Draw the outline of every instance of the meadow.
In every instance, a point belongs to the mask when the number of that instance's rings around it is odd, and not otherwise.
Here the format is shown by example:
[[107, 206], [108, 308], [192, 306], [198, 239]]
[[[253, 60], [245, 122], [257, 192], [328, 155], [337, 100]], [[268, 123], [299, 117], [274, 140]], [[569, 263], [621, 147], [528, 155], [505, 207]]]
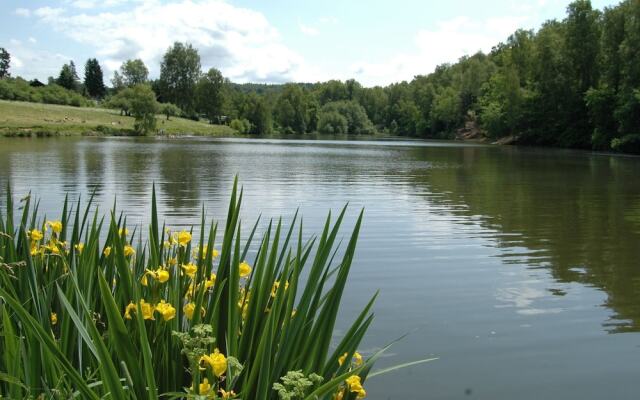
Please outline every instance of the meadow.
[[[90, 135], [133, 135], [134, 117], [122, 116], [117, 110], [87, 107], [80, 107], [24, 102], [0, 100], [0, 136], [67, 136]], [[157, 115], [157, 127], [159, 134], [172, 135], [223, 136], [232, 136], [237, 134], [231, 127], [223, 125], [213, 125], [206, 122], [191, 120], [172, 116], [168, 121], [164, 115]]]

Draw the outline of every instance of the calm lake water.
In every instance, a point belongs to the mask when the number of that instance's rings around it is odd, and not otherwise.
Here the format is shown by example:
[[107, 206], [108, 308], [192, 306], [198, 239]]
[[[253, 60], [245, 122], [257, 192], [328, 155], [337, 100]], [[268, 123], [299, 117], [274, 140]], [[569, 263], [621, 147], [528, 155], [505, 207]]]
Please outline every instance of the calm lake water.
[[307, 235], [319, 231], [327, 212], [350, 204], [344, 235], [346, 239], [360, 209], [365, 207], [365, 219], [339, 325], [343, 329], [378, 288], [381, 292], [375, 307], [376, 318], [362, 348], [366, 354], [402, 335], [410, 333], [379, 362], [378, 368], [435, 355], [439, 360], [372, 379], [365, 384], [371, 399], [638, 399], [640, 387], [640, 158], [591, 154], [582, 152], [468, 145], [431, 142], [362, 142], [185, 139], [179, 140], [116, 138], [0, 139], [0, 206], [4, 207], [5, 188], [9, 181], [16, 198], [32, 191], [49, 217], [58, 217], [65, 193], [76, 199], [95, 190], [101, 210], [108, 210], [117, 196], [118, 208], [127, 212], [130, 224], [146, 224], [153, 181], [157, 184], [161, 211], [168, 224], [198, 224], [203, 203], [210, 217], [224, 217], [234, 174], [238, 174], [246, 192], [242, 218], [247, 226], [262, 213], [264, 229], [269, 218], [282, 216], [288, 221], [299, 206]]

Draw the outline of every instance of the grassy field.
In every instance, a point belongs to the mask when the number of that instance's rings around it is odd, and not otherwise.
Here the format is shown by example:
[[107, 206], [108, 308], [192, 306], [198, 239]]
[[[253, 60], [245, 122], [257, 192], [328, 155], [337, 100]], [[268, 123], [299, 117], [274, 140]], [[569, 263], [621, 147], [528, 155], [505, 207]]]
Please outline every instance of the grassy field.
[[[36, 103], [6, 101], [0, 100], [0, 136], [46, 136], [118, 134], [129, 134], [133, 128], [134, 121], [133, 117], [120, 116], [118, 111], [98, 108], [84, 108]], [[235, 131], [227, 126], [221, 125], [212, 125], [208, 123], [173, 117], [168, 122], [164, 116], [158, 115], [157, 127], [159, 134], [176, 135], [225, 136], [232, 136], [236, 135]]]

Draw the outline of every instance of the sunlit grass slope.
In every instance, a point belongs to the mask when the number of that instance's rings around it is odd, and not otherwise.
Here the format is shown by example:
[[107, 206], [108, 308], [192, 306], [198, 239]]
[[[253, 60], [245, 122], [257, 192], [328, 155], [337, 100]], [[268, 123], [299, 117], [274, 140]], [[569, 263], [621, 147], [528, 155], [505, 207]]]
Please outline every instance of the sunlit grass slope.
[[[114, 110], [98, 108], [85, 108], [37, 103], [6, 101], [0, 100], [0, 136], [46, 136], [69, 135], [131, 134], [134, 122], [134, 117], [120, 116], [118, 111]], [[157, 127], [159, 134], [176, 135], [225, 136], [235, 136], [235, 131], [227, 126], [221, 125], [212, 125], [202, 121], [195, 121], [174, 117], [168, 120], [163, 116], [157, 115]]]

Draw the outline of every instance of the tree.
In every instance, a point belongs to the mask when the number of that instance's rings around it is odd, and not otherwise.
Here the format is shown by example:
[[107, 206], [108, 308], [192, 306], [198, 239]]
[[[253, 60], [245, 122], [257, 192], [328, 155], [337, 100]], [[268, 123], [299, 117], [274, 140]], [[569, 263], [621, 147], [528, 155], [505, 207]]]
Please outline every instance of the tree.
[[348, 134], [348, 122], [346, 118], [338, 112], [334, 111], [327, 111], [321, 113], [319, 118], [318, 125], [318, 132], [325, 134]]
[[454, 87], [446, 87], [438, 93], [436, 95], [431, 113], [431, 117], [435, 124], [438, 124], [443, 132], [449, 132], [454, 129], [461, 119], [460, 106], [460, 98]]
[[170, 117], [180, 115], [181, 112], [180, 108], [175, 105], [171, 103], [161, 103], [159, 109], [161, 114], [163, 114], [166, 116], [166, 120], [170, 120]]
[[350, 94], [346, 84], [338, 80], [330, 80], [330, 81], [320, 84], [317, 89], [317, 96], [321, 106], [329, 102], [344, 100], [350, 99]]
[[[373, 126], [366, 113], [363, 107], [355, 101], [339, 101], [327, 103], [321, 108], [319, 116], [318, 129], [320, 132], [329, 133], [367, 134], [373, 133]], [[343, 124], [343, 119], [346, 123], [346, 125]], [[338, 118], [336, 114], [342, 117]]]
[[199, 79], [196, 88], [196, 92], [197, 102], [196, 107], [197, 111], [205, 115], [210, 122], [213, 123], [214, 119], [222, 114], [223, 98], [223, 87], [225, 83], [224, 78], [218, 69], [212, 68]]
[[264, 97], [260, 97], [252, 93], [247, 98], [245, 116], [250, 123], [250, 130], [248, 133], [263, 135], [267, 135], [271, 133], [272, 129], [272, 122], [271, 111], [267, 102]]
[[230, 122], [229, 126], [233, 129], [239, 133], [244, 134], [249, 133], [252, 129], [251, 122], [246, 119], [235, 119]]
[[309, 120], [308, 109], [308, 100], [303, 90], [299, 85], [293, 84], [286, 84], [276, 103], [274, 112], [276, 120], [282, 129], [284, 133], [294, 133], [301, 134], [307, 132], [307, 128]]
[[46, 85], [37, 79], [34, 79], [30, 81], [29, 84], [32, 87], [42, 87]]
[[484, 128], [492, 138], [497, 138], [517, 133], [516, 129], [520, 121], [521, 115], [521, 108], [523, 101], [523, 94], [521, 89], [517, 71], [514, 67], [506, 67], [501, 69], [498, 73], [494, 74], [483, 88], [484, 92], [480, 100], [480, 119]]
[[120, 115], [130, 116], [131, 100], [133, 96], [133, 92], [132, 88], [125, 88], [110, 98], [105, 102], [105, 106], [108, 108], [116, 109], [120, 110]]
[[359, 103], [364, 107], [369, 118], [373, 123], [379, 126], [384, 125], [387, 119], [388, 95], [382, 87], [377, 86], [373, 88], [364, 88], [360, 94]]
[[615, 116], [619, 126], [620, 135], [637, 134], [640, 132], [640, 100], [636, 95], [636, 91], [640, 86], [640, 1], [626, 1], [619, 6], [623, 8], [625, 16], [624, 33], [624, 40], [620, 43], [619, 50], [620, 54], [621, 76], [618, 96], [618, 106], [615, 112]]
[[56, 81], [57, 84], [69, 90], [77, 90], [78, 84], [78, 78], [74, 62], [72, 61], [68, 64], [64, 64]]
[[131, 96], [130, 100], [131, 110], [131, 114], [135, 119], [134, 128], [136, 133], [144, 135], [154, 130], [156, 126], [156, 120], [155, 115], [158, 110], [158, 105], [155, 94], [149, 85], [141, 84], [131, 88]]
[[159, 84], [163, 101], [174, 103], [186, 112], [191, 114], [195, 109], [195, 89], [200, 73], [201, 66], [200, 61], [200, 57], [196, 49], [190, 44], [184, 44], [176, 41], [173, 46], [168, 49], [163, 58], [161, 65]]
[[88, 59], [85, 65], [85, 76], [84, 81], [85, 89], [87, 93], [90, 97], [97, 98], [101, 98], [105, 95], [106, 89], [103, 80], [103, 72], [96, 58]]
[[0, 79], [2, 79], [10, 77], [9, 69], [10, 65], [11, 56], [5, 48], [0, 47]]
[[148, 82], [148, 76], [149, 72], [144, 62], [140, 59], [131, 59], [124, 62], [120, 67], [119, 71], [115, 71], [112, 81], [114, 88], [119, 89], [126, 87], [131, 87], [140, 84], [144, 84]]

